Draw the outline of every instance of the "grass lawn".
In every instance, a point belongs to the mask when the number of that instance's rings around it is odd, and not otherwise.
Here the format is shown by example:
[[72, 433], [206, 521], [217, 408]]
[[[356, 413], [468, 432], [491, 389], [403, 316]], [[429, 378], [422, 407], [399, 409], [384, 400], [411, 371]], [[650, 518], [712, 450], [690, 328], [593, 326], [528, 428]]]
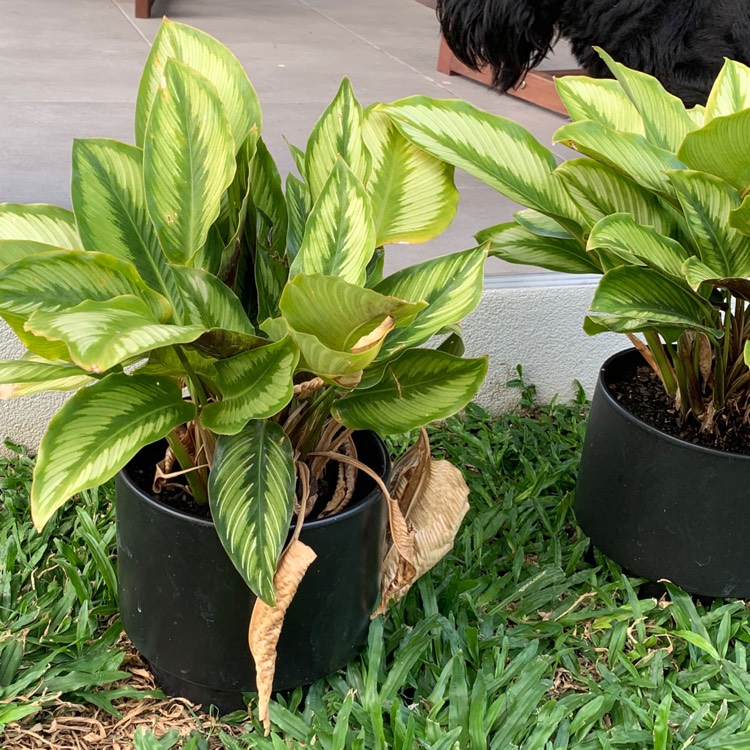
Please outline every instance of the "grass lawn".
[[343, 748], [540, 750], [613, 748], [666, 750], [750, 748], [750, 677], [747, 654], [750, 630], [745, 604], [734, 601], [697, 602], [671, 585], [662, 598], [598, 554], [590, 555], [588, 541], [575, 526], [572, 499], [586, 416], [585, 403], [534, 407], [532, 389], [524, 388], [520, 411], [498, 420], [477, 407], [431, 431], [434, 448], [463, 468], [472, 490], [472, 508], [452, 553], [383, 619], [373, 622], [367, 651], [343, 672], [278, 698], [272, 706], [273, 735], [266, 739], [246, 716], [210, 717], [152, 691], [149, 675], [121, 635], [117, 617], [112, 490], [106, 486], [69, 505], [43, 535], [33, 533], [27, 510], [32, 461], [24, 455], [0, 462], [0, 724], [2, 748], [131, 748], [133, 731], [137, 750], [225, 748], [229, 749]]

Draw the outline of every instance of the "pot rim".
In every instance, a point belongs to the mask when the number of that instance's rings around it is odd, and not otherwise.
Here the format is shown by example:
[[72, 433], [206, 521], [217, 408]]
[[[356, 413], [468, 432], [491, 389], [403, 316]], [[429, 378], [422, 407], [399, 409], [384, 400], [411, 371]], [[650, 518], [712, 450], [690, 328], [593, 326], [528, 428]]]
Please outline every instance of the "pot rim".
[[658, 435], [661, 439], [673, 444], [678, 447], [690, 449], [722, 457], [750, 461], [750, 454], [745, 454], [711, 448], [692, 443], [664, 432], [648, 424], [624, 408], [614, 397], [610, 391], [606, 381], [606, 373], [608, 368], [618, 360], [635, 355], [642, 357], [635, 347], [629, 347], [608, 357], [600, 368], [596, 386], [604, 395], [609, 405], [615, 412], [641, 430], [650, 434]]
[[[127, 485], [130, 490], [138, 494], [141, 499], [157, 511], [173, 518], [207, 527], [215, 528], [214, 520], [201, 518], [181, 511], [155, 500], [141, 489], [128, 474], [126, 465], [118, 472], [117, 477]], [[378, 484], [359, 502], [343, 511], [327, 518], [319, 518], [304, 523], [304, 530], [321, 529], [354, 516], [376, 502], [383, 494]], [[384, 471], [380, 477], [387, 484], [391, 471], [391, 459], [383, 441], [377, 433], [368, 430], [359, 432], [372, 435], [384, 458]]]

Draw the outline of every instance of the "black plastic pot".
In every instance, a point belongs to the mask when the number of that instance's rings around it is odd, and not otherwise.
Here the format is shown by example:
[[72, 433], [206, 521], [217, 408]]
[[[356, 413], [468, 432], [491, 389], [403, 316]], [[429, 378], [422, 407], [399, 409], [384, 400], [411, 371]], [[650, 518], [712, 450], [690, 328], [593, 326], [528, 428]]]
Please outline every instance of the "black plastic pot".
[[[117, 477], [116, 490], [119, 594], [122, 620], [126, 633], [151, 666], [159, 685], [169, 694], [183, 696], [203, 705], [215, 704], [223, 713], [243, 707], [241, 692], [255, 690], [255, 674], [247, 643], [248, 624], [255, 598], [233, 566], [220, 543], [212, 523], [174, 510], [155, 500], [137, 486], [130, 475], [134, 466], [152, 465], [164, 454], [163, 446], [155, 445], [143, 450]], [[310, 566], [286, 615], [280, 639], [274, 689], [282, 690], [310, 683], [341, 668], [355, 656], [366, 642], [370, 615], [377, 603], [387, 510], [382, 494], [373, 481], [360, 471], [353, 504], [338, 516], [310, 521], [303, 528], [301, 539], [317, 553], [317, 560]], [[385, 480], [391, 467], [383, 442], [372, 433], [356, 433], [358, 456]]]
[[666, 579], [695, 594], [711, 597], [750, 597], [750, 456], [722, 452], [697, 446], [658, 431], [627, 412], [612, 396], [608, 386], [624, 378], [643, 361], [634, 349], [612, 356], [602, 367], [594, 395], [577, 486], [575, 508], [578, 522], [597, 548], [632, 573], [654, 581]]

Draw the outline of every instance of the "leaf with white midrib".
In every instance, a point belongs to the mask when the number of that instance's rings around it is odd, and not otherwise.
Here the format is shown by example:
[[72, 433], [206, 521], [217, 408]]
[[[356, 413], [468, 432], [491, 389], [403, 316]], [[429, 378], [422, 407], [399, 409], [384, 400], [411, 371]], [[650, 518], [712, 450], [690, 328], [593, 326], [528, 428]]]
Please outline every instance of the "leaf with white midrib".
[[183, 322], [182, 303], [171, 269], [163, 252], [148, 214], [143, 182], [143, 150], [111, 139], [75, 139], [74, 144], [71, 196], [84, 249], [111, 254], [133, 264], [148, 285], [168, 298], [173, 306], [178, 308], [177, 322]]
[[213, 466], [209, 480], [209, 499], [213, 520], [221, 542], [233, 563], [251, 590], [270, 606], [274, 604], [273, 576], [288, 532], [295, 498], [295, 472], [291, 442], [279, 424], [269, 420], [252, 420], [238, 435], [220, 436], [217, 442]]
[[39, 448], [31, 491], [32, 516], [37, 529], [41, 529], [59, 507], [75, 494], [103, 483], [126, 465], [141, 448], [164, 437], [174, 428], [191, 420], [195, 415], [195, 406], [183, 400], [181, 389], [170, 378], [141, 375], [112, 374], [75, 394], [52, 419]]

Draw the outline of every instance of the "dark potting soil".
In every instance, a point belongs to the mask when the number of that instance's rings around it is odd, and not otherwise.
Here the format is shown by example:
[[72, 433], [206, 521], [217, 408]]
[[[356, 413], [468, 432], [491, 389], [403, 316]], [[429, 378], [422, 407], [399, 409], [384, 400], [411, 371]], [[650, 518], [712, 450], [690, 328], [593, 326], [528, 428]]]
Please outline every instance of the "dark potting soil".
[[612, 395], [624, 409], [650, 426], [669, 435], [699, 446], [731, 453], [750, 454], [750, 431], [740, 419], [723, 419], [721, 413], [717, 417], [714, 432], [701, 432], [699, 421], [690, 415], [686, 420], [682, 420], [680, 413], [667, 393], [658, 377], [648, 365], [643, 363], [620, 374], [617, 380], [608, 382], [608, 389]]

